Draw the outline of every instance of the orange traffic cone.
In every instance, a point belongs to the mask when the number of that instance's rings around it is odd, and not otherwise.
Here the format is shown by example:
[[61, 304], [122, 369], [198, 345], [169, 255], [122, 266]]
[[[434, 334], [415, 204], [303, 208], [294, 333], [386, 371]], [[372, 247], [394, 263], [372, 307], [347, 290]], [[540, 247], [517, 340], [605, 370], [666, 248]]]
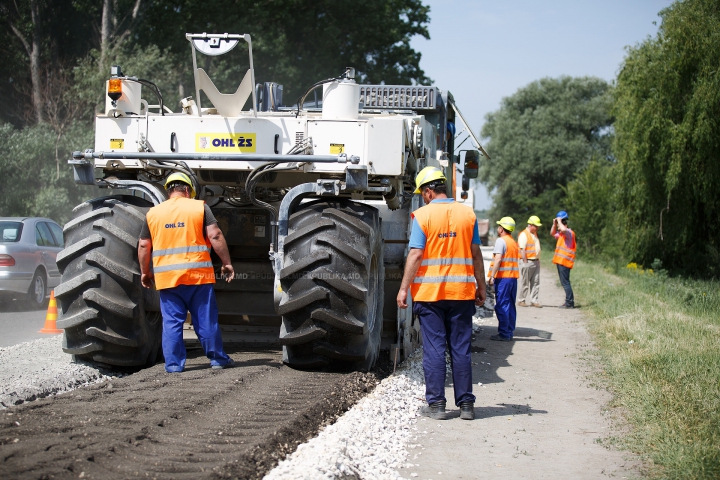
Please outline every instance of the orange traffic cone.
[[54, 296], [54, 290], [51, 290], [51, 293], [47, 312], [44, 327], [38, 332], [42, 333], [55, 334], [63, 333], [63, 330], [57, 329], [56, 325], [57, 315], [58, 317], [57, 308], [57, 304], [56, 300]]

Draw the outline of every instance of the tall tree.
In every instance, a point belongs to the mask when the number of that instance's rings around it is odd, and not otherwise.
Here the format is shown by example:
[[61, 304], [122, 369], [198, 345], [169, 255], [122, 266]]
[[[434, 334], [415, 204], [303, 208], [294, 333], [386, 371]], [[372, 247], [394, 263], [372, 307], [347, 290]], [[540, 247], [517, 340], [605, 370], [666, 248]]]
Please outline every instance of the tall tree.
[[41, 66], [40, 62], [41, 50], [41, 5], [39, 0], [29, 0], [27, 4], [27, 11], [23, 11], [18, 3], [14, 3], [12, 8], [5, 4], [2, 8], [2, 12], [11, 31], [21, 43], [27, 55], [31, 82], [31, 97], [36, 121], [41, 124], [44, 120], [42, 101]]
[[662, 23], [657, 36], [629, 49], [617, 81], [616, 126], [616, 151], [621, 180], [620, 211], [625, 228], [626, 252], [634, 260], [648, 265], [657, 257], [670, 269], [717, 275], [720, 270], [720, 150], [720, 4], [715, 0], [686, 0], [674, 4], [661, 12]]
[[610, 162], [611, 127], [613, 119], [610, 112], [612, 102], [610, 85], [602, 79], [591, 77], [561, 77], [556, 79], [546, 78], [533, 82], [509, 97], [503, 99], [499, 110], [487, 115], [481, 134], [487, 138], [485, 146], [491, 159], [481, 165], [479, 178], [493, 194], [494, 205], [491, 211], [493, 218], [512, 214], [518, 222], [523, 221], [530, 215], [535, 214], [547, 220], [563, 206], [564, 193], [561, 188], [594, 159]]

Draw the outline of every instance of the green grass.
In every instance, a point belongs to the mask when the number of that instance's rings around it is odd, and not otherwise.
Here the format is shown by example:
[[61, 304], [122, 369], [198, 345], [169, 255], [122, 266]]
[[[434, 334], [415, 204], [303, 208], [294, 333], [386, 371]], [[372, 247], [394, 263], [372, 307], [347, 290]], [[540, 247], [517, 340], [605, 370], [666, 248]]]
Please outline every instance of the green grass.
[[615, 396], [611, 406], [621, 408], [630, 428], [618, 441], [625, 447], [638, 453], [648, 460], [650, 478], [720, 478], [720, 282], [674, 278], [637, 268], [621, 268], [613, 274], [597, 263], [577, 262], [571, 277], [576, 299], [590, 319], [590, 329], [597, 343], [607, 385]]

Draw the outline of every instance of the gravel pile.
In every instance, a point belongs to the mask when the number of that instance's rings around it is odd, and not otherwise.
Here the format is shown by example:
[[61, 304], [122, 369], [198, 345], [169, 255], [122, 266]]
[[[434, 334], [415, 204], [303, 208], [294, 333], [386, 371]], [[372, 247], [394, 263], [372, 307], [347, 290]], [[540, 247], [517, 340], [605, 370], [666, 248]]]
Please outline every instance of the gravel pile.
[[417, 410], [424, 402], [424, 383], [421, 362], [423, 351], [419, 350], [400, 366], [395, 374], [382, 381], [376, 388], [333, 424], [327, 427], [316, 437], [301, 445], [264, 478], [268, 480], [302, 479], [365, 478], [392, 479], [401, 478], [397, 470], [402, 466], [407, 455], [406, 445], [412, 434], [411, 428], [414, 424]]
[[[422, 349], [418, 349], [412, 356], [399, 367], [396, 373], [382, 381], [373, 392], [359, 402], [333, 424], [327, 427], [316, 437], [301, 445], [275, 468], [265, 476], [264, 480], [324, 479], [347, 478], [372, 479], [399, 479], [404, 477], [397, 470], [413, 466], [407, 462], [408, 454], [407, 448], [415, 446], [409, 443], [415, 435], [418, 410], [424, 403], [425, 386], [422, 365]], [[492, 322], [491, 318], [473, 317], [473, 330], [476, 334]], [[451, 374], [448, 356], [448, 373]]]
[[118, 374], [82, 363], [73, 361], [71, 356], [62, 351], [62, 334], [0, 349], [0, 410], [51, 395], [73, 390], [78, 387], [102, 381], [108, 378], [122, 376]]

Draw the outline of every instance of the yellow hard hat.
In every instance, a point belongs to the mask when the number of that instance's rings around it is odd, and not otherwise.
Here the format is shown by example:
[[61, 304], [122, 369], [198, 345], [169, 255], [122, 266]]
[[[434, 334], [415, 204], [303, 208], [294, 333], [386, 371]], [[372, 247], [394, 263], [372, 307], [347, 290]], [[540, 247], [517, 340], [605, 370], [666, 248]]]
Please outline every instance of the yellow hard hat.
[[191, 180], [189, 176], [184, 173], [179, 172], [175, 172], [168, 176], [165, 182], [164, 188], [167, 190], [170, 184], [177, 182], [181, 182], [186, 184], [190, 186], [191, 191], [190, 198], [195, 198], [196, 193]]
[[499, 225], [509, 232], [513, 232], [515, 228], [516, 224], [516, 223], [513, 218], [509, 217], [503, 217], [502, 219], [496, 222]]
[[446, 178], [442, 171], [436, 167], [428, 166], [430, 167], [426, 167], [419, 172], [416, 178], [416, 189], [413, 193], [417, 194], [421, 193], [421, 186], [434, 181], [439, 180], [446, 181]]
[[528, 224], [538, 226], [538, 227], [542, 226], [542, 225], [538, 216], [533, 215], [533, 216], [530, 217], [527, 222]]

